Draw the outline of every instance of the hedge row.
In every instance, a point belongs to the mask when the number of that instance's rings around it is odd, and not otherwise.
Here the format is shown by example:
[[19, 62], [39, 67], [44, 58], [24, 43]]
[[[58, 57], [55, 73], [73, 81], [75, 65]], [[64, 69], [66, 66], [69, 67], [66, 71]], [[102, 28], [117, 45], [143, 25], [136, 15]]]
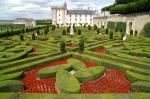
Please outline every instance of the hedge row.
[[131, 90], [133, 90], [145, 92], [150, 92], [150, 82], [143, 81], [140, 81], [132, 83]]
[[93, 81], [99, 78], [104, 75], [104, 67], [100, 66], [94, 66], [96, 67], [92, 67], [84, 69], [77, 71], [74, 75], [78, 80], [80, 82], [88, 82]]
[[7, 80], [3, 81], [0, 81], [0, 92], [18, 92], [24, 90], [24, 86], [22, 82], [18, 80]]
[[18, 72], [10, 74], [4, 74], [0, 75], [0, 81], [7, 80], [21, 80], [19, 79], [23, 78], [24, 74], [23, 76], [23, 71], [19, 71], [21, 72]]
[[108, 21], [107, 26], [107, 28], [111, 29], [115, 29], [116, 25], [116, 23], [111, 21]]
[[75, 94], [80, 93], [80, 84], [78, 80], [67, 71], [63, 70], [61, 70], [57, 72], [56, 77], [56, 84], [57, 88], [61, 94]]
[[67, 58], [70, 58], [71, 56], [71, 54], [67, 53], [65, 54], [52, 57], [48, 57], [48, 58], [41, 59], [38, 61], [30, 62], [29, 64], [29, 62], [26, 64], [20, 65], [22, 66], [17, 66], [2, 70], [0, 70], [0, 74], [12, 73], [20, 71], [28, 71], [38, 67], [42, 66], [51, 62], [53, 62]]
[[143, 28], [142, 35], [145, 37], [150, 37], [150, 31], [149, 33], [150, 29], [150, 22], [149, 22], [145, 24]]
[[5, 46], [0, 46], [0, 52], [4, 51], [5, 50]]
[[149, 75], [149, 73], [150, 75], [149, 70], [144, 69], [136, 67], [136, 66], [129, 65], [118, 62], [117, 59], [119, 60], [121, 58], [116, 57], [114, 58], [108, 57], [108, 59], [103, 59], [101, 56], [102, 54], [91, 52], [90, 54], [90, 51], [86, 51], [81, 55], [77, 54], [73, 54], [73, 57], [76, 58], [82, 59], [102, 66], [107, 66], [107, 67], [123, 71], [130, 70], [138, 73], [143, 74]]
[[50, 67], [45, 68], [38, 71], [38, 76], [41, 80], [42, 79], [48, 78], [55, 77], [57, 72], [60, 70], [71, 70], [71, 65], [69, 64], [60, 64], [62, 65], [58, 65]]
[[27, 51], [23, 51], [23, 52], [18, 53], [15, 55], [9, 58], [5, 59], [6, 58], [1, 58], [0, 60], [0, 64], [3, 64], [4, 63], [13, 61], [24, 58], [27, 54], [28, 52]]
[[42, 98], [49, 99], [120, 99], [124, 98], [131, 99], [149, 99], [150, 93], [138, 93], [122, 94], [58, 94], [60, 95], [56, 94], [48, 94], [44, 93], [38, 94], [40, 93], [33, 93], [35, 94], [31, 93], [0, 93], [0, 96], [4, 98], [5, 99], [23, 99], [21, 98], [26, 99], [44, 99]]
[[150, 76], [148, 75], [144, 75], [140, 74], [127, 70], [126, 73], [126, 79], [132, 82], [141, 81], [149, 81], [150, 83]]
[[51, 53], [42, 55], [29, 58], [26, 58], [21, 60], [17, 60], [12, 62], [8, 62], [6, 63], [0, 64], [0, 68], [1, 70], [13, 67], [18, 66], [19, 66], [29, 63], [37, 61], [41, 61], [39, 60], [48, 58], [52, 56], [56, 56], [61, 54], [61, 52], [53, 52], [55, 53]]
[[86, 65], [82, 62], [78, 60], [74, 59], [68, 59], [67, 62], [69, 64], [73, 67], [71, 68], [76, 71], [81, 70], [86, 68]]

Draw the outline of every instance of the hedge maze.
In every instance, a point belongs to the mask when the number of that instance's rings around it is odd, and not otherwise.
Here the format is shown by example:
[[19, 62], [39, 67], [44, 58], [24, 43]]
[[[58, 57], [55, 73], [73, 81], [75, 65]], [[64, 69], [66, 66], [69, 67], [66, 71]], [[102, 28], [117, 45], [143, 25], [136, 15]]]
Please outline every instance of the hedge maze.
[[[113, 39], [109, 39], [109, 34], [104, 34], [104, 30], [99, 30], [103, 33], [98, 35], [95, 31], [91, 37], [84, 36], [84, 31], [82, 31], [82, 35], [75, 34], [74, 36], [66, 34], [67, 35], [61, 35], [61, 31], [59, 36], [53, 35], [49, 33], [45, 35], [42, 34], [43, 30], [40, 30], [40, 34], [36, 40], [32, 40], [32, 33], [27, 33], [23, 34], [24, 38], [24, 41], [21, 41], [18, 35], [7, 37], [0, 38], [0, 96], [7, 98], [13, 97], [16, 98], [34, 98], [43, 96], [47, 98], [51, 97], [52, 98], [70, 97], [83, 98], [96, 98], [100, 99], [105, 97], [114, 99], [122, 97], [137, 98], [141, 97], [143, 99], [147, 98], [149, 96], [150, 88], [150, 71], [150, 39], [141, 36], [135, 37], [128, 35], [126, 41], [121, 41], [121, 34], [115, 32]], [[81, 38], [84, 42], [84, 46], [82, 53], [79, 53], [79, 45]], [[65, 44], [65, 48], [66, 52], [64, 53], [61, 52], [61, 47], [60, 42], [63, 40]], [[97, 94], [95, 95], [88, 95], [86, 94]], [[106, 95], [105, 93], [111, 93]], [[74, 96], [73, 94], [79, 94]], [[84, 30], [82, 27], [81, 30]], [[58, 31], [57, 29], [54, 31]]]

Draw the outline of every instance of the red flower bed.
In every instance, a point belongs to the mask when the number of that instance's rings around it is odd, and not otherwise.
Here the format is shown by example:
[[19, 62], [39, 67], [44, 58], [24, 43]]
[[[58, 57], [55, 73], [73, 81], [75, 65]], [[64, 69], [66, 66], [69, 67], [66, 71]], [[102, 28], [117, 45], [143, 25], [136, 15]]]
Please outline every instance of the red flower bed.
[[98, 40], [98, 42], [102, 42], [102, 40]]
[[71, 45], [70, 45], [67, 47], [74, 48], [77, 46]]
[[33, 48], [33, 52], [36, 52], [37, 51], [37, 47], [34, 46]]
[[43, 40], [43, 42], [47, 42], [47, 40]]
[[[120, 71], [106, 68], [105, 71], [105, 75], [100, 78], [96, 80], [91, 82], [81, 83], [81, 94], [89, 94], [110, 93], [128, 93], [133, 92], [128, 89], [131, 87], [131, 83], [125, 79], [125, 73]], [[37, 72], [41, 69], [48, 67], [57, 65], [61, 64], [65, 64], [67, 63], [67, 59], [63, 60], [47, 64], [38, 68], [24, 73], [25, 75], [25, 76], [22, 80], [26, 88], [27, 89], [21, 92], [26, 93], [47, 93], [58, 94], [58, 93], [55, 88], [55, 78], [44, 79], [40, 79], [42, 80], [36, 78], [37, 76]], [[86, 61], [83, 61], [87, 68], [90, 67], [95, 66], [97, 65]]]
[[133, 56], [133, 58], [146, 58], [148, 57], [137, 56]]
[[93, 51], [95, 52], [102, 53], [100, 54], [105, 54], [105, 49], [104, 48], [100, 48], [100, 49]]

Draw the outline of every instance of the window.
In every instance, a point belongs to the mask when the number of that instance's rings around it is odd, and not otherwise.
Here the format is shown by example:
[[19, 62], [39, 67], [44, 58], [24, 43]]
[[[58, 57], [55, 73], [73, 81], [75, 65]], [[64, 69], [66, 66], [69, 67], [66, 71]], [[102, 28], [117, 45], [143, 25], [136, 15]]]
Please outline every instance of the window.
[[59, 11], [60, 13], [60, 10]]
[[77, 21], [77, 18], [74, 20]]
[[87, 15], [84, 16], [87, 17]]
[[71, 15], [70, 16], [71, 18]]
[[82, 17], [82, 15], [79, 16]]
[[59, 20], [60, 22], [60, 19]]
[[89, 20], [92, 21], [92, 19]]
[[59, 15], [60, 17], [60, 14]]
[[77, 17], [77, 15], [74, 16]]
[[82, 21], [81, 17], [80, 20], [81, 21]]

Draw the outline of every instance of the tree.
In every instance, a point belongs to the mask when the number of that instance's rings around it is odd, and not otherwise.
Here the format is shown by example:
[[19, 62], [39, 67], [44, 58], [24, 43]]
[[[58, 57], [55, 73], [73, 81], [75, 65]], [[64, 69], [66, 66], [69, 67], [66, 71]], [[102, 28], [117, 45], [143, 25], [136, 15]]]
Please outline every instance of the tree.
[[66, 52], [65, 47], [65, 42], [62, 40], [60, 43], [60, 50], [63, 54], [64, 53]]
[[130, 30], [130, 35], [133, 36], [133, 30]]
[[78, 35], [81, 35], [81, 30], [79, 28], [78, 33]]
[[40, 32], [38, 28], [37, 29], [36, 31], [39, 36]]
[[32, 40], [33, 40], [37, 39], [35, 37], [35, 33], [32, 33]]
[[105, 34], [108, 34], [108, 28], [105, 29]]
[[113, 39], [113, 32], [111, 31], [109, 35], [109, 39]]
[[100, 29], [98, 27], [97, 32], [98, 35], [100, 33]]
[[84, 50], [84, 40], [82, 38], [79, 42], [79, 52], [83, 52]]
[[22, 27], [22, 32], [24, 35], [25, 31]]
[[138, 33], [138, 32], [136, 29], [135, 34], [136, 37]]
[[23, 41], [24, 41], [24, 38], [22, 32], [20, 35], [20, 40]]
[[66, 31], [64, 29], [62, 32], [62, 35], [65, 35], [66, 33]]

